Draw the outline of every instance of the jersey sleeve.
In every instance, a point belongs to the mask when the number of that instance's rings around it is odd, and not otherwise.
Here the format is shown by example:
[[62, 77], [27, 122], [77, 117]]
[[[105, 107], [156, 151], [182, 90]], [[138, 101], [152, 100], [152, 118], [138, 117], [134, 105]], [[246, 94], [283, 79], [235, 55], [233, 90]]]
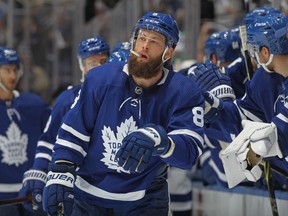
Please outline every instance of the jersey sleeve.
[[75, 94], [74, 91], [78, 92], [77, 88], [73, 89], [64, 91], [64, 92], [57, 97], [55, 104], [53, 108], [50, 116], [46, 124], [45, 130], [38, 140], [36, 152], [35, 159], [33, 166], [33, 168], [39, 169], [45, 171], [47, 171], [49, 162], [51, 161], [52, 157], [52, 152], [54, 145], [56, 141], [58, 131], [66, 114], [69, 110], [75, 98]]
[[[182, 91], [187, 93], [182, 94], [178, 94], [175, 97], [171, 96], [174, 106], [170, 109], [173, 109], [172, 113], [169, 119], [168, 126], [168, 136], [174, 141], [175, 147], [173, 154], [167, 158], [163, 158], [164, 161], [173, 166], [184, 169], [189, 169], [195, 164], [197, 159], [202, 153], [204, 140], [203, 139], [203, 130], [204, 122], [203, 118], [204, 112], [204, 98], [201, 93], [199, 89], [193, 81], [189, 79], [191, 82], [191, 86], [186, 89], [184, 86], [179, 87], [180, 88], [182, 87]], [[174, 88], [177, 88], [177, 84], [173, 82]]]
[[72, 162], [78, 166], [82, 163], [83, 158], [87, 155], [87, 151], [89, 146], [90, 139], [94, 125], [98, 109], [97, 104], [98, 104], [95, 95], [94, 83], [86, 78], [79, 92], [79, 95], [75, 99], [70, 109], [67, 113], [59, 129], [53, 152], [52, 158], [53, 161], [60, 160], [67, 160]]

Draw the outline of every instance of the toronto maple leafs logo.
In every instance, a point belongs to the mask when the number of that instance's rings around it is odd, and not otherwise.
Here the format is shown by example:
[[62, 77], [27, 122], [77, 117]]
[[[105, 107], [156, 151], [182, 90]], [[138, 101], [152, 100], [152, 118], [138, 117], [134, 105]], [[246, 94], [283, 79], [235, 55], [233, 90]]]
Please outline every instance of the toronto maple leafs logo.
[[123, 138], [127, 136], [130, 132], [135, 130], [139, 127], [136, 126], [136, 122], [134, 121], [133, 117], [130, 117], [130, 118], [121, 123], [121, 125], [117, 127], [117, 131], [116, 134], [112, 131], [110, 127], [106, 127], [105, 125], [102, 131], [102, 138], [104, 142], [105, 151], [103, 154], [104, 158], [100, 160], [105, 163], [105, 164], [108, 168], [117, 170], [117, 172], [123, 172], [128, 173], [130, 172], [123, 169], [123, 168], [118, 166], [116, 159], [115, 161], [115, 157], [117, 150], [121, 147]]
[[22, 134], [21, 136], [21, 131], [15, 122], [12, 122], [8, 128], [6, 132], [6, 136], [4, 136], [0, 135], [0, 149], [2, 152], [2, 161], [0, 162], [10, 165], [14, 164], [16, 166], [20, 166], [18, 165], [22, 164], [28, 160], [27, 157], [27, 151], [28, 138], [27, 134]]
[[281, 95], [280, 96], [280, 100], [288, 110], [288, 96], [283, 94]]

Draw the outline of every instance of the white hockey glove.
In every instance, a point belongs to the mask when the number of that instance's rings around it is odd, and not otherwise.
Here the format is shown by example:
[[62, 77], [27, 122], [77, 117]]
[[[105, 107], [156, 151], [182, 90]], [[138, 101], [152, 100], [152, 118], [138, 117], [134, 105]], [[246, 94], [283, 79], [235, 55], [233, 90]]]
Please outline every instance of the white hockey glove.
[[277, 130], [276, 126], [272, 123], [270, 124], [266, 123], [254, 122], [246, 120], [243, 120], [242, 123], [244, 129], [242, 131], [233, 141], [229, 146], [220, 153], [220, 157], [223, 163], [224, 168], [228, 183], [229, 189], [235, 186], [247, 178], [250, 181], [256, 181], [262, 176], [262, 171], [259, 166], [262, 160], [262, 158], [274, 156], [283, 157], [278, 145], [277, 138]]

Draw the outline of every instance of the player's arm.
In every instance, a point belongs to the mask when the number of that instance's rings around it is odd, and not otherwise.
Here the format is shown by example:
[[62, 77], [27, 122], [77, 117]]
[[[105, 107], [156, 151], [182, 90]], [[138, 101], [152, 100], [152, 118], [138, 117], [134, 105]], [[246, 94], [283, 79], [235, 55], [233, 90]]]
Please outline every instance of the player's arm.
[[23, 184], [18, 196], [22, 197], [32, 195], [32, 201], [26, 202], [23, 203], [23, 206], [30, 211], [37, 210], [42, 207], [42, 196], [43, 190], [47, 180], [48, 166], [51, 161], [52, 157], [52, 152], [58, 131], [62, 121], [62, 119], [67, 111], [65, 100], [57, 98], [56, 102], [53, 108], [50, 116], [47, 122], [45, 127], [44, 132], [40, 137], [37, 144], [36, 152], [34, 162], [32, 168], [25, 172], [23, 179]]
[[235, 96], [233, 88], [231, 86], [231, 81], [229, 76], [225, 70], [225, 68], [220, 68], [211, 62], [208, 62], [203, 64], [201, 63], [195, 65], [188, 70], [188, 77], [195, 81], [198, 86], [202, 91], [202, 93], [205, 98], [205, 113], [204, 120], [205, 118], [205, 123], [209, 124], [214, 121], [220, 116], [220, 112], [223, 108], [223, 101], [231, 101], [235, 100]]
[[[200, 93], [198, 88], [193, 88], [189, 86], [189, 89], [180, 89], [187, 92], [187, 94], [180, 94], [177, 98], [173, 98], [173, 103], [174, 107], [171, 107], [172, 112], [167, 125], [163, 127], [162, 125], [149, 124], [131, 133], [123, 139], [121, 148], [117, 152], [116, 157], [120, 166], [131, 172], [143, 172], [152, 156], [157, 156], [167, 163], [173, 166], [184, 169], [190, 169], [195, 163], [197, 158], [202, 154], [203, 142], [203, 127], [204, 123], [203, 116], [204, 99]], [[192, 81], [190, 86], [195, 85]], [[190, 100], [186, 98], [190, 96]]]
[[[93, 99], [93, 96], [87, 94], [93, 94], [93, 92], [87, 89], [86, 82], [86, 78], [84, 84], [70, 109], [67, 113], [59, 129], [55, 145], [53, 149], [52, 159], [48, 169], [47, 182], [43, 192], [43, 207], [45, 211], [51, 215], [56, 215], [60, 214], [71, 215], [74, 198], [73, 188], [76, 177], [76, 170], [81, 164], [87, 153], [88, 146], [90, 141], [90, 136], [87, 130], [92, 129], [94, 119], [97, 112]], [[85, 97], [89, 97], [89, 100], [85, 100]], [[88, 114], [86, 118], [83, 113]], [[84, 117], [79, 119], [79, 115]], [[90, 110], [87, 110], [87, 106]]]

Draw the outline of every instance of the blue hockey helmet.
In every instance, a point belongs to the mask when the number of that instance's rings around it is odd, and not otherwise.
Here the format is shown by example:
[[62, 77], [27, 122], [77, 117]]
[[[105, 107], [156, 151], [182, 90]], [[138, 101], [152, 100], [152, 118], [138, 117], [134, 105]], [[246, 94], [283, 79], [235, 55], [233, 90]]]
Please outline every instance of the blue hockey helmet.
[[280, 13], [274, 13], [264, 17], [258, 18], [256, 22], [248, 26], [247, 31], [247, 40], [248, 48], [251, 54], [260, 52], [261, 47], [267, 47], [271, 54], [277, 54], [275, 55], [284, 54], [288, 54], [288, 17]]
[[102, 54], [106, 53], [109, 54], [110, 50], [110, 48], [108, 44], [103, 38], [99, 36], [96, 36], [94, 37], [82, 40], [79, 45], [78, 50], [78, 58], [79, 58], [83, 59], [93, 55]]
[[166, 46], [170, 47], [175, 48], [179, 40], [179, 31], [178, 26], [176, 22], [172, 16], [167, 14], [154, 12], [149, 12], [146, 14], [141, 18], [140, 18], [134, 28], [132, 35], [132, 40], [131, 44], [133, 44], [134, 39], [136, 38], [138, 34], [140, 29], [145, 29], [154, 31], [159, 33], [165, 36], [166, 40]]
[[239, 27], [235, 27], [228, 31], [217, 32], [210, 35], [205, 43], [204, 50], [206, 60], [211, 60], [212, 55], [214, 54], [217, 56], [217, 60], [220, 62], [231, 62], [241, 56], [241, 48], [240, 50], [241, 41], [239, 33]]
[[111, 54], [108, 59], [107, 62], [123, 62], [127, 63], [129, 59], [130, 55], [130, 50], [120, 50], [112, 53]]
[[20, 59], [18, 54], [17, 51], [11, 48], [5, 47], [0, 47], [0, 66], [5, 65], [16, 65], [19, 69], [20, 63]]
[[128, 42], [120, 42], [118, 43], [113, 47], [111, 52], [113, 53], [114, 52], [121, 50], [126, 50], [130, 51], [131, 47], [131, 44]]
[[[18, 69], [16, 72], [16, 83], [17, 83], [23, 74], [23, 72], [20, 66], [20, 59], [18, 54], [16, 50], [12, 48], [4, 47], [0, 47], [0, 66], [7, 65], [15, 65]], [[3, 85], [1, 78], [0, 81], [0, 88], [4, 89], [3, 90], [8, 92], [9, 91], [4, 84]]]
[[281, 13], [282, 12], [272, 6], [264, 5], [266, 6], [258, 7], [248, 12], [243, 19], [243, 24], [247, 26], [251, 24], [256, 21], [258, 17], [262, 17], [265, 16], [269, 14], [277, 13]]

